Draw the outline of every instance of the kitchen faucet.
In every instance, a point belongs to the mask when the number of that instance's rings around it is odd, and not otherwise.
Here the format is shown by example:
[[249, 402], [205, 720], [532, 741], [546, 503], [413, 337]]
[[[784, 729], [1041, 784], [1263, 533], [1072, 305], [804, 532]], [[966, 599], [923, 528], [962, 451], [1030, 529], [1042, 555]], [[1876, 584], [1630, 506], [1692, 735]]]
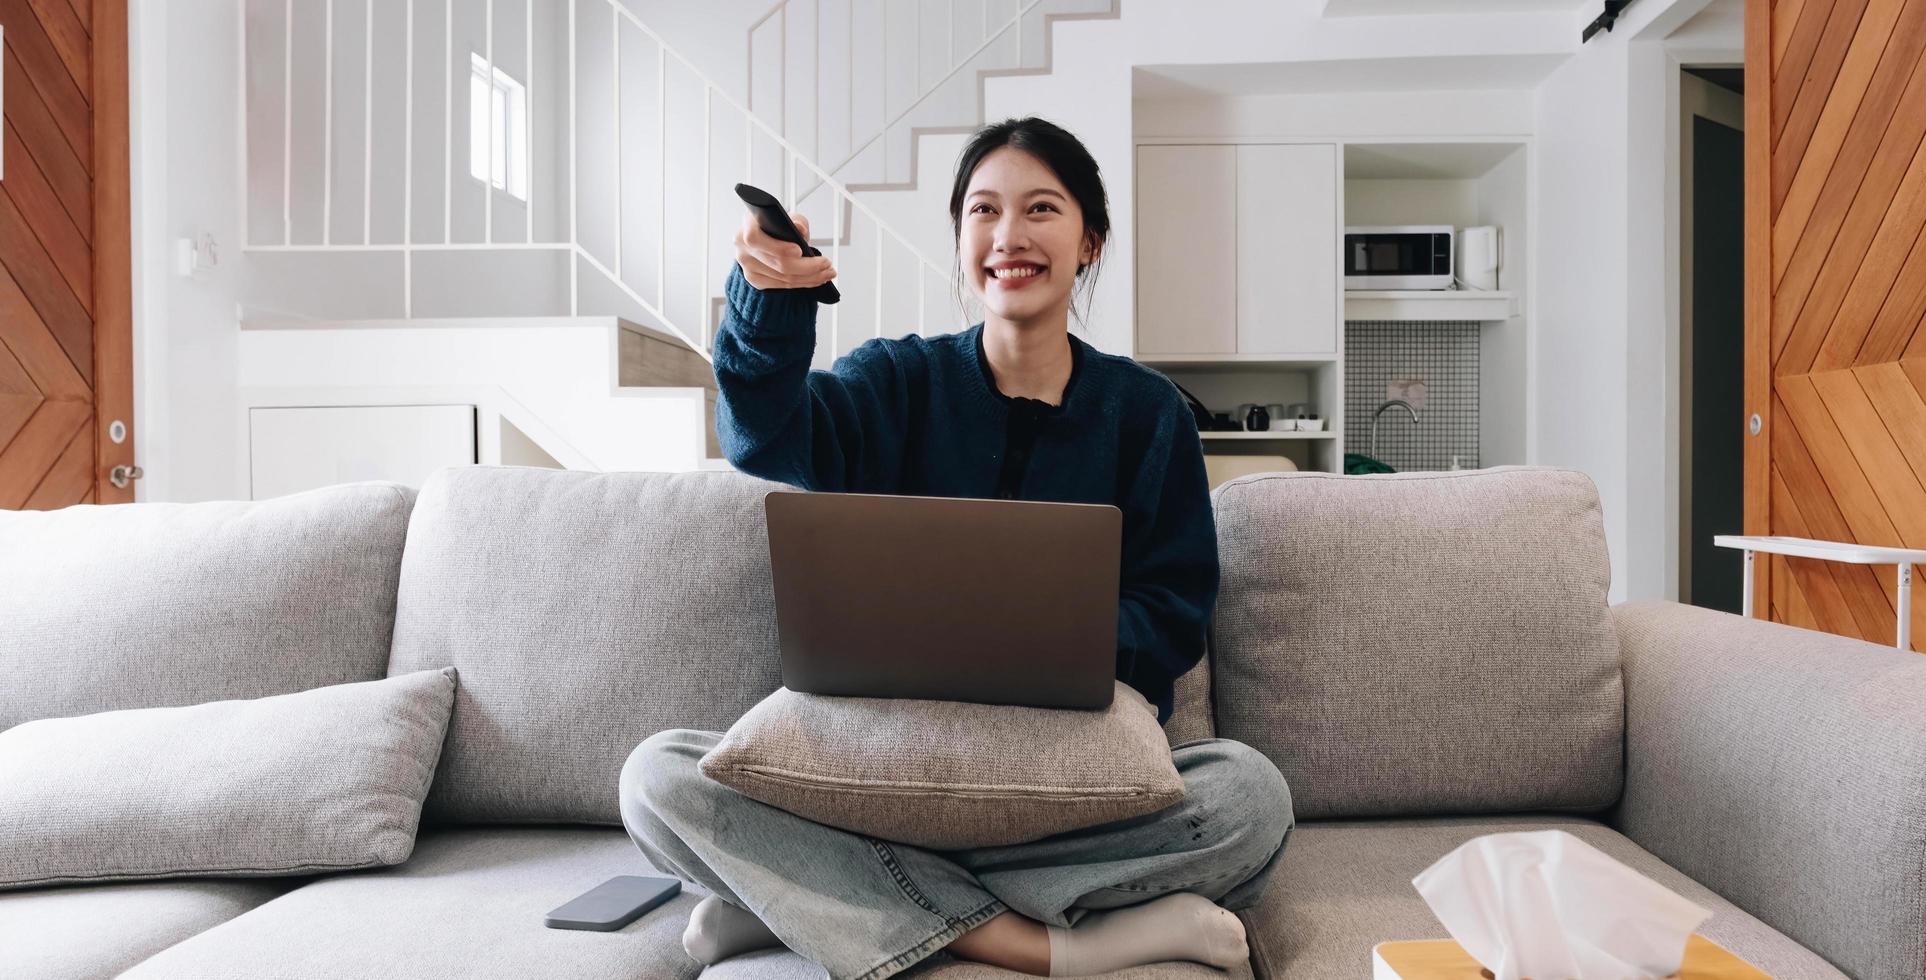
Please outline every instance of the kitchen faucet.
[[1377, 432], [1378, 422], [1383, 412], [1394, 406], [1401, 407], [1409, 414], [1414, 425], [1418, 423], [1419, 419], [1416, 411], [1407, 401], [1400, 399], [1390, 399], [1379, 405], [1373, 415], [1371, 431], [1371, 457], [1377, 458], [1378, 449], [1377, 444]]

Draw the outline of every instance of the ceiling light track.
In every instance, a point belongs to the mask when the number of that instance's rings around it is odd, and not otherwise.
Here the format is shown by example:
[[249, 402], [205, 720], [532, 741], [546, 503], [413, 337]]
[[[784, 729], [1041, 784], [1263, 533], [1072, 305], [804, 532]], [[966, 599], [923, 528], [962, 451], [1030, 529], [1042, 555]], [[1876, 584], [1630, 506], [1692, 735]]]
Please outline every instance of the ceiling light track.
[[1617, 19], [1621, 13], [1634, 0], [1604, 0], [1602, 13], [1583, 29], [1580, 44], [1587, 42], [1600, 30], [1611, 32]]

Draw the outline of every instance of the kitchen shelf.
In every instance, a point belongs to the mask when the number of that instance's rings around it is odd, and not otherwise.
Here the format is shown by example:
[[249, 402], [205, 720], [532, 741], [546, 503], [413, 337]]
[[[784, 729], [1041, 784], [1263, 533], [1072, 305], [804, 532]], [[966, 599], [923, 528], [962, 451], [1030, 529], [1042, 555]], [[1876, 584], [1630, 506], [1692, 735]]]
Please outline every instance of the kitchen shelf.
[[1351, 290], [1345, 292], [1344, 313], [1346, 321], [1503, 321], [1516, 313], [1516, 302], [1511, 291], [1451, 290]]
[[1279, 431], [1208, 431], [1198, 433], [1203, 440], [1242, 440], [1265, 441], [1296, 440], [1321, 440], [1335, 438], [1336, 433], [1328, 429], [1316, 431], [1297, 431], [1293, 430]]
[[1340, 353], [1320, 353], [1280, 355], [1262, 354], [1146, 354], [1134, 358], [1140, 363], [1159, 370], [1170, 368], [1193, 372], [1211, 372], [1269, 370], [1300, 370], [1321, 368], [1341, 361]]

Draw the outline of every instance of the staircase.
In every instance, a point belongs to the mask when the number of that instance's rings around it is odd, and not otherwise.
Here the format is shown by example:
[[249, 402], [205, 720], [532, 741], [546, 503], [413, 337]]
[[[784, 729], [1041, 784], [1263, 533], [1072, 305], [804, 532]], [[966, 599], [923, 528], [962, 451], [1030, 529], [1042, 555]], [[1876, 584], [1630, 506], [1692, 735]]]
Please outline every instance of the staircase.
[[[817, 242], [842, 271], [843, 301], [819, 316], [818, 368], [872, 337], [955, 330], [974, 318], [953, 301], [947, 210], [949, 167], [957, 145], [983, 121], [986, 79], [1049, 72], [1056, 21], [1115, 16], [1115, 0], [781, 0], [748, 27], [746, 98], [736, 97], [616, 0], [370, 2], [248, 4], [248, 240], [244, 249], [243, 385], [257, 392], [282, 386], [314, 405], [318, 388], [401, 393], [410, 377], [444, 392], [474, 384], [518, 416], [514, 427], [564, 466], [599, 469], [716, 467], [709, 351], [742, 210], [731, 189], [738, 179], [763, 186], [812, 217]], [[582, 347], [574, 362], [550, 354]]]

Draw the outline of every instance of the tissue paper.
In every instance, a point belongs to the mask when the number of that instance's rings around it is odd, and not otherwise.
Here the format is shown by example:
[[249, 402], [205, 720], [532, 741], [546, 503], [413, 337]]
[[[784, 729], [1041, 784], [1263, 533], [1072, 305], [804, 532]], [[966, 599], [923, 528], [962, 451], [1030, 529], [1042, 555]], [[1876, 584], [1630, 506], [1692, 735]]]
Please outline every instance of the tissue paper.
[[1554, 830], [1492, 834], [1472, 839], [1419, 874], [1412, 882], [1452, 937], [1499, 980], [1635, 980], [1669, 976], [1679, 971], [1688, 937], [1711, 914], [1567, 832]]

